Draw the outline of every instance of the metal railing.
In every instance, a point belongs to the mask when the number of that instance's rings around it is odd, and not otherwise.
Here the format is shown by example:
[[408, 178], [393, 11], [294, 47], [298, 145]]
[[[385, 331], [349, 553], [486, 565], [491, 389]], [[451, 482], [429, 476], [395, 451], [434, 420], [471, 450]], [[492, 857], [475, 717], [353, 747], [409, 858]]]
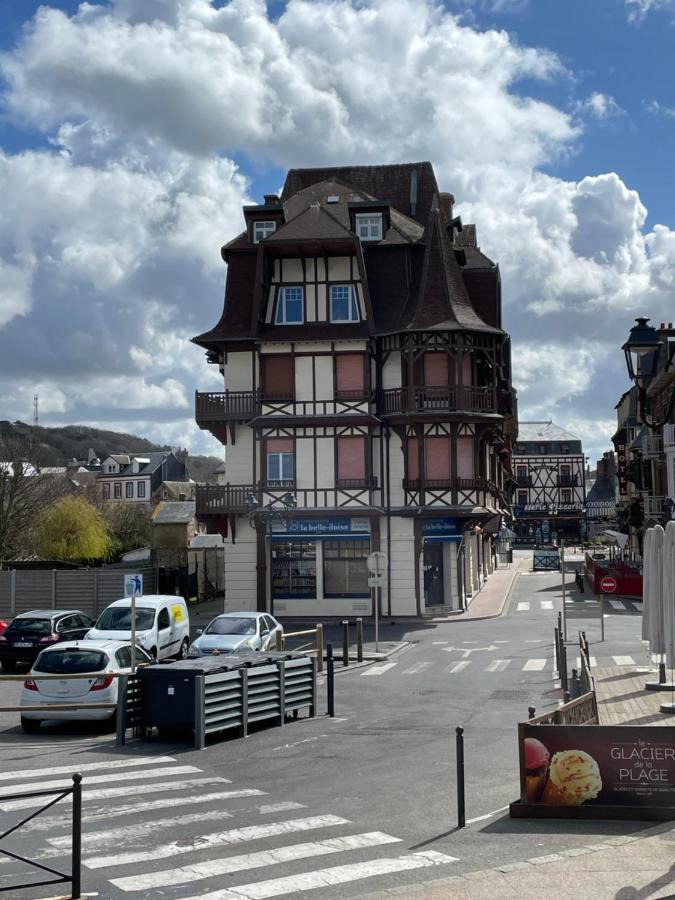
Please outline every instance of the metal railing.
[[659, 518], [664, 514], [664, 505], [667, 498], [663, 496], [645, 496], [643, 501], [644, 503], [644, 515]]
[[664, 449], [669, 449], [675, 446], [675, 424], [665, 424], [663, 428], [663, 441]]
[[657, 459], [663, 454], [663, 439], [661, 435], [652, 434], [643, 436], [642, 441], [642, 451], [644, 459]]
[[205, 423], [216, 423], [228, 420], [243, 420], [254, 417], [258, 409], [258, 397], [256, 391], [226, 391], [222, 392], [195, 392], [195, 417], [198, 425]]
[[575, 725], [598, 724], [598, 714], [596, 696], [594, 692], [589, 692], [575, 699], [571, 699], [550, 712], [537, 716], [534, 708], [530, 708], [530, 716], [527, 725]]
[[297, 649], [308, 654], [315, 654], [317, 663], [317, 671], [322, 673], [324, 666], [324, 631], [322, 623], [317, 623], [316, 628], [292, 632], [287, 632], [283, 633], [276, 631], [276, 650], [281, 651], [285, 648], [285, 643], [287, 638], [293, 638], [311, 635], [315, 635], [315, 644], [314, 648], [309, 650], [302, 646]]
[[415, 386], [410, 391], [405, 387], [382, 390], [378, 395], [381, 414], [391, 414], [413, 412], [439, 412], [444, 413], [451, 411], [496, 412], [496, 391], [491, 387], [453, 385], [448, 387], [442, 386]]
[[71, 871], [67, 874], [21, 855], [0, 846], [0, 853], [12, 860], [23, 863], [32, 868], [57, 877], [48, 880], [34, 881], [0, 886], [0, 892], [16, 892], [23, 889], [42, 887], [58, 884], [71, 883], [71, 900], [78, 900], [81, 896], [81, 830], [82, 808], [82, 775], [76, 772], [72, 777], [72, 787], [18, 793], [0, 797], [0, 806], [6, 802], [53, 796], [53, 799], [0, 834], [0, 843], [12, 834], [16, 833], [25, 825], [66, 797], [72, 796], [72, 826]]

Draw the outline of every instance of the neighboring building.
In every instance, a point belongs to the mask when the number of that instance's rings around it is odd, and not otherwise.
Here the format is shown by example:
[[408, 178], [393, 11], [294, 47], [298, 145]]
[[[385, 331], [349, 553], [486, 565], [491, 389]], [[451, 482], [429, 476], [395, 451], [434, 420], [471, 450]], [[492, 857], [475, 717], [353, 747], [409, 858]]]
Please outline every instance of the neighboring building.
[[[492, 541], [502, 519], [509, 516], [510, 446], [516, 425], [509, 338], [502, 328], [500, 269], [478, 248], [475, 229], [453, 216], [453, 196], [439, 193], [431, 163], [289, 171], [281, 198], [268, 194], [263, 205], [244, 208], [245, 231], [221, 250], [228, 267], [224, 310], [216, 327], [194, 339], [223, 374], [225, 392], [197, 394], [196, 422], [228, 445], [225, 474], [218, 472], [218, 485], [197, 486], [197, 515], [210, 531], [226, 535], [227, 608], [268, 610], [288, 616], [369, 614], [372, 610], [365, 557], [376, 548], [387, 554], [389, 565], [382, 592], [382, 612], [393, 616], [461, 608], [492, 569]], [[279, 513], [280, 499], [292, 493], [298, 508]], [[258, 511], [249, 528], [252, 497]]]
[[617, 514], [617, 501], [619, 491], [617, 473], [617, 466], [614, 453], [610, 451], [603, 454], [603, 458], [597, 462], [595, 476], [591, 483], [587, 478], [586, 513], [588, 536], [593, 539], [600, 536], [607, 530], [617, 530], [618, 525]]
[[166, 482], [188, 481], [187, 466], [171, 451], [159, 451], [135, 455], [123, 454], [112, 454], [103, 460], [98, 478], [99, 489], [104, 500], [123, 500], [134, 502], [150, 503], [160, 497], [162, 485]]
[[160, 501], [151, 515], [151, 546], [154, 565], [163, 566], [175, 566], [183, 564], [187, 557], [187, 550], [197, 531], [194, 501]]
[[514, 512], [516, 520], [515, 528], [520, 540], [546, 542], [555, 536], [568, 540], [578, 540], [585, 536], [585, 461], [581, 441], [574, 435], [549, 421], [518, 422], [518, 439], [513, 451], [513, 466], [516, 485]]

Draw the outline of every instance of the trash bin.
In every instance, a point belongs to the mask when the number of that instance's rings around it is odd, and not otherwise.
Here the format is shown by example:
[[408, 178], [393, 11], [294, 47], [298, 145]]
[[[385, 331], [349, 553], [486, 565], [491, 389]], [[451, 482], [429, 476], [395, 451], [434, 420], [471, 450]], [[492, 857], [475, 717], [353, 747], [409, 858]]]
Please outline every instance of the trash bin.
[[196, 719], [195, 698], [195, 676], [226, 672], [243, 666], [240, 657], [220, 655], [183, 660], [172, 663], [154, 665], [140, 670], [143, 691], [144, 723], [147, 727], [170, 728], [194, 728]]

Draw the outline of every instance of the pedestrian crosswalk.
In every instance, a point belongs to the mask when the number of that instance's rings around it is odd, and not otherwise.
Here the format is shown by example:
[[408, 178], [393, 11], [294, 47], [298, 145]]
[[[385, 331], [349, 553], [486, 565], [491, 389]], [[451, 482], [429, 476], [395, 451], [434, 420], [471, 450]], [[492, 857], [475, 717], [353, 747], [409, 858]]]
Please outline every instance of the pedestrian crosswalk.
[[[38, 810], [50, 797], [6, 799], [13, 795], [71, 785], [71, 775], [77, 771], [83, 775], [82, 862], [87, 883], [97, 895], [115, 900], [122, 897], [167, 898], [174, 900], [262, 900], [303, 892], [308, 898], [331, 897], [331, 886], [357, 883], [373, 878], [427, 868], [445, 868], [458, 859], [438, 851], [405, 851], [402, 838], [379, 830], [367, 830], [334, 811], [313, 811], [291, 798], [273, 798], [260, 788], [233, 784], [230, 778], [209, 775], [196, 765], [187, 765], [172, 756], [141, 756], [43, 768], [0, 772], [0, 834], [17, 822], [16, 810]], [[42, 864], [67, 870], [71, 845], [70, 816], [60, 803], [28, 822], [4, 845]], [[0, 881], [7, 886], [25, 880], [26, 868], [5, 856], [0, 861]], [[116, 787], [98, 787], [108, 781]], [[412, 666], [418, 674], [425, 669]]]
[[[536, 600], [530, 600], [518, 601], [516, 604], [516, 613], [543, 611], [550, 611], [554, 610], [554, 601], [551, 599], [540, 599]], [[642, 610], [642, 604], [631, 601], [627, 599], [614, 599], [606, 598], [606, 604], [614, 612], [622, 613], [641, 614]], [[590, 607], [595, 608], [599, 607], [600, 602], [600, 598], [591, 596], [572, 599], [568, 598], [568, 604], [578, 605], [581, 607]]]
[[[480, 671], [490, 674], [501, 674], [507, 670], [525, 673], [539, 673], [548, 670], [552, 672], [554, 665], [552, 648], [550, 655], [546, 657], [525, 658], [521, 656], [493, 658], [485, 655], [468, 659], [459, 659], [448, 663], [444, 660], [440, 662], [424, 661], [408, 666], [394, 662], [387, 663], [386, 671], [409, 678], [427, 678], [432, 673], [440, 672], [446, 675], [472, 674]], [[629, 655], [609, 655], [605, 657], [590, 656], [590, 668], [605, 667], [628, 667], [638, 665], [634, 657]], [[576, 669], [581, 669], [581, 658], [577, 656], [573, 664], [570, 660], [569, 665], [576, 665]], [[371, 670], [366, 669], [359, 674], [366, 677]]]

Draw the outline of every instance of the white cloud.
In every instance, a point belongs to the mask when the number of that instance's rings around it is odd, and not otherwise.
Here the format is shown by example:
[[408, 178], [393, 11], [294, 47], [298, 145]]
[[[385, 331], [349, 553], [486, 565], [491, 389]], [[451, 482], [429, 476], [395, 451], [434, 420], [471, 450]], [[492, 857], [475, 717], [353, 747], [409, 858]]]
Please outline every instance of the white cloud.
[[629, 21], [638, 22], [642, 21], [649, 13], [660, 10], [675, 11], [675, 0], [624, 0], [628, 9], [628, 17]]
[[675, 107], [664, 105], [653, 99], [650, 101], [645, 103], [645, 109], [653, 115], [658, 115], [670, 118], [675, 118]]
[[612, 96], [595, 91], [586, 98], [575, 105], [575, 111], [580, 114], [587, 114], [600, 120], [605, 120], [618, 117], [623, 115], [624, 111]]
[[[108, 405], [97, 418], [129, 422], [125, 408], [138, 410], [136, 429], [190, 428], [189, 399], [195, 386], [215, 387], [218, 377], [186, 339], [214, 324], [221, 311], [224, 274], [218, 248], [241, 228], [241, 204], [247, 201], [247, 182], [231, 158], [252, 160], [256, 168], [432, 159], [442, 188], [454, 192], [465, 221], [477, 221], [482, 248], [501, 265], [506, 325], [514, 336], [514, 369], [522, 387], [524, 416], [543, 406], [536, 393], [546, 384], [549, 415], [570, 417], [570, 397], [594, 419], [605, 420], [623, 386], [620, 349], [633, 316], [644, 311], [658, 321], [668, 317], [675, 260], [675, 240], [665, 225], [644, 234], [645, 208], [616, 173], [592, 174], [573, 183], [547, 174], [559, 159], [574, 152], [583, 125], [561, 110], [518, 91], [523, 80], [568, 79], [554, 53], [518, 45], [506, 32], [471, 28], [439, 6], [423, 0], [291, 0], [274, 21], [261, 0], [237, 0], [218, 6], [208, 0], [119, 0], [107, 5], [82, 4], [74, 16], [42, 6], [14, 49], [0, 58], [7, 116], [40, 131], [51, 141], [50, 149], [0, 157], [0, 262], [7, 287], [0, 301], [0, 373], [10, 414], [26, 416], [34, 382], [53, 385], [52, 409], [66, 419], [93, 417], [96, 402]], [[614, 98], [596, 92], [576, 108], [601, 119], [618, 114]]]

